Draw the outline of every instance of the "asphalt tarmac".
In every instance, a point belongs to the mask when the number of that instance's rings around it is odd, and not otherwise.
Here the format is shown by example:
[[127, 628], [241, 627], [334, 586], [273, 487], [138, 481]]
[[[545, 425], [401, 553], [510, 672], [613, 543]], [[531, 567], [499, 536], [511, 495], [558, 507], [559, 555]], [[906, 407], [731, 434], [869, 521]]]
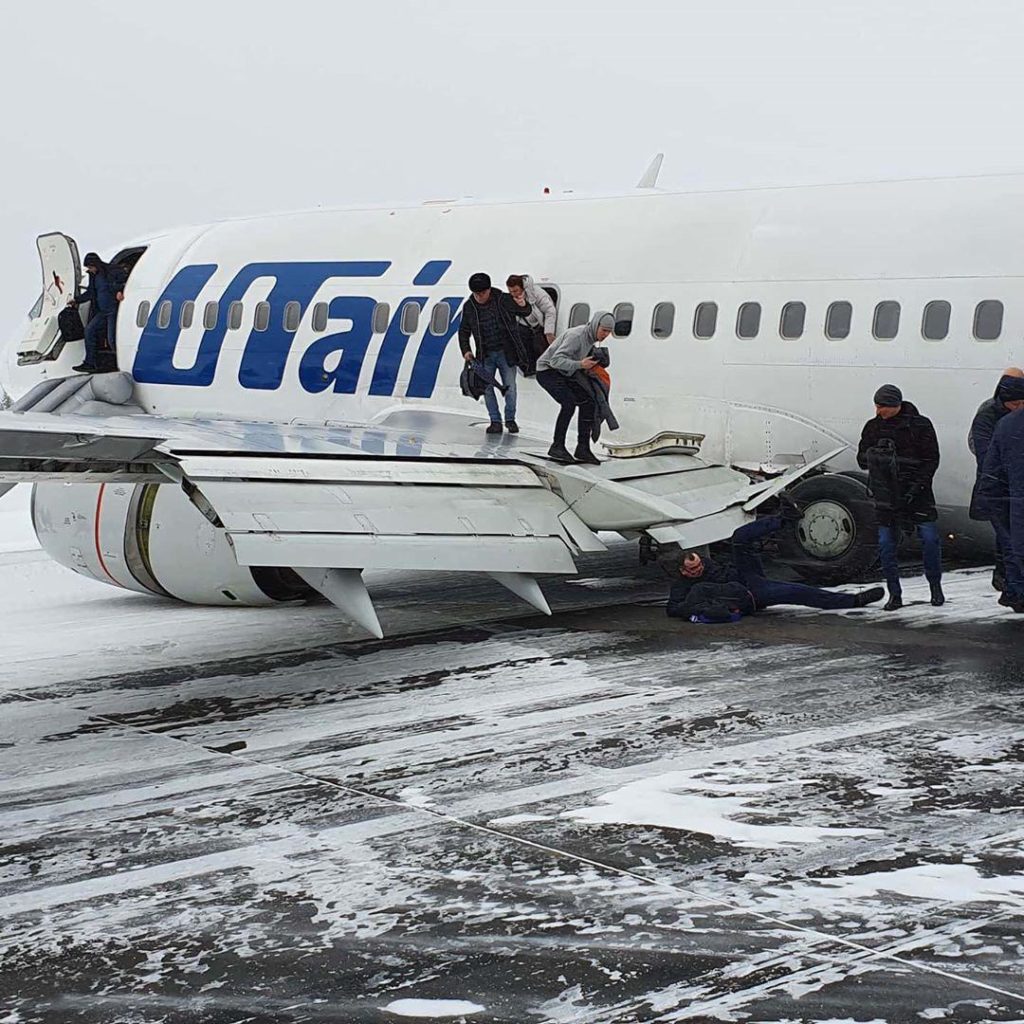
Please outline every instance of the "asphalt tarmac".
[[[998, 613], [982, 572], [956, 574], [944, 610], [916, 604], [898, 618], [874, 610], [837, 614], [780, 609], [729, 627], [697, 627], [664, 618], [661, 581], [616, 551], [588, 566], [589, 577], [546, 586], [555, 616], [537, 617], [482, 581], [433, 589], [425, 579], [384, 581], [375, 592], [389, 640], [323, 639], [333, 609], [316, 609], [305, 632], [296, 611], [287, 635], [243, 645], [226, 629], [164, 659], [126, 636], [117, 663], [105, 645], [78, 666], [38, 644], [38, 662], [13, 654], [0, 683], [0, 1023], [434, 1021], [609, 1023], [661, 1021], [818, 1022], [1024, 1021], [1024, 618]], [[168, 606], [115, 595], [109, 614], [151, 615], [155, 632]]]

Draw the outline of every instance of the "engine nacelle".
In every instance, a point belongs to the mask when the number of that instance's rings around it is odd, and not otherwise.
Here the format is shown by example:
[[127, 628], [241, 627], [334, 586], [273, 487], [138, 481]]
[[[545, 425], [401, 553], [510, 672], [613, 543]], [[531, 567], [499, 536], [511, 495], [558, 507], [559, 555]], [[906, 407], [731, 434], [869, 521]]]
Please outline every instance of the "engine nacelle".
[[41, 547], [56, 562], [92, 579], [141, 593], [152, 594], [197, 604], [263, 606], [310, 597], [314, 593], [291, 569], [251, 568], [238, 565], [224, 531], [211, 524], [176, 486], [147, 483], [90, 484], [47, 482], [34, 485], [32, 496], [32, 523]]

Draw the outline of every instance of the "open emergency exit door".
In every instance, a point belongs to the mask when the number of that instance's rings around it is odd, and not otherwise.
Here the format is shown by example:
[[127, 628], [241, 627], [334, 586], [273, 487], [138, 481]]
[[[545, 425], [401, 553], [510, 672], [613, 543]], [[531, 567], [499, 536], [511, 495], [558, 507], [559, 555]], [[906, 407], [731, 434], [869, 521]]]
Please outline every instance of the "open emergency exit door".
[[27, 332], [17, 349], [19, 364], [29, 364], [57, 358], [63, 346], [58, 323], [58, 315], [65, 307], [69, 299], [77, 295], [81, 277], [81, 268], [77, 244], [73, 239], [58, 231], [38, 236], [37, 245], [42, 273], [42, 294], [30, 313], [30, 320]]

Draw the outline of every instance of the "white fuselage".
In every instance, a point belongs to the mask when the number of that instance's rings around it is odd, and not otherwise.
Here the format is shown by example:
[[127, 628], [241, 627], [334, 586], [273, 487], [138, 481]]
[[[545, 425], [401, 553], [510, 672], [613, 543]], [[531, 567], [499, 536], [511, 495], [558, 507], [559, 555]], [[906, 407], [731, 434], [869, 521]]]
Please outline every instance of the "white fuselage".
[[[434, 203], [414, 207], [312, 212], [223, 222], [151, 238], [128, 283], [118, 323], [118, 364], [135, 373], [139, 404], [157, 414], [289, 422], [370, 421], [404, 405], [464, 411], [475, 408], [460, 394], [457, 319], [433, 334], [432, 310], [445, 301], [457, 317], [470, 273], [484, 269], [500, 287], [508, 273], [526, 273], [557, 290], [559, 331], [577, 302], [596, 310], [631, 302], [635, 311], [630, 336], [610, 340], [612, 399], [622, 426], [614, 441], [639, 440], [665, 429], [704, 432], [707, 457], [739, 465], [776, 467], [858, 439], [878, 385], [892, 381], [936, 424], [943, 458], [935, 489], [940, 506], [966, 508], [975, 467], [964, 440], [975, 408], [992, 393], [1002, 367], [1020, 362], [1024, 329], [1023, 176], [694, 193], [646, 193], [614, 198], [545, 197], [535, 201], [486, 204]], [[519, 420], [542, 431], [553, 418], [554, 404], [534, 381], [520, 381]], [[981, 341], [972, 333], [976, 305], [998, 299], [1005, 309], [998, 339]], [[922, 336], [922, 309], [936, 299], [952, 304], [948, 335], [940, 341]], [[897, 337], [880, 341], [872, 332], [874, 309], [883, 300], [900, 303]], [[826, 312], [838, 300], [853, 304], [849, 336], [838, 340], [825, 337]], [[82, 353], [76, 344], [54, 362], [23, 368], [26, 383], [66, 372]], [[799, 339], [780, 336], [780, 311], [790, 301], [806, 304], [806, 324]], [[762, 307], [757, 337], [737, 337], [737, 310], [751, 301]], [[695, 338], [695, 309], [711, 301], [719, 308], [713, 338]], [[652, 336], [652, 315], [658, 303], [674, 304], [674, 326], [669, 337]], [[403, 303], [424, 309], [411, 335], [401, 331]], [[388, 304], [387, 332], [373, 325], [375, 304]], [[854, 468], [849, 452], [834, 469]]]

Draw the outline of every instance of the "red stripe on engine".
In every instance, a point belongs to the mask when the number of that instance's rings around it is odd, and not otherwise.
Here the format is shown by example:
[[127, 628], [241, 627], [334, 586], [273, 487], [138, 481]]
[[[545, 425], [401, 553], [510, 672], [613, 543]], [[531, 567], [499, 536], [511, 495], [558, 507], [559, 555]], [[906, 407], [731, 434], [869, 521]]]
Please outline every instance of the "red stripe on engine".
[[119, 587], [123, 585], [109, 572], [101, 552], [100, 537], [101, 508], [103, 496], [105, 489], [105, 483], [99, 485], [94, 520], [94, 541], [97, 557], [101, 568], [111, 582]]

